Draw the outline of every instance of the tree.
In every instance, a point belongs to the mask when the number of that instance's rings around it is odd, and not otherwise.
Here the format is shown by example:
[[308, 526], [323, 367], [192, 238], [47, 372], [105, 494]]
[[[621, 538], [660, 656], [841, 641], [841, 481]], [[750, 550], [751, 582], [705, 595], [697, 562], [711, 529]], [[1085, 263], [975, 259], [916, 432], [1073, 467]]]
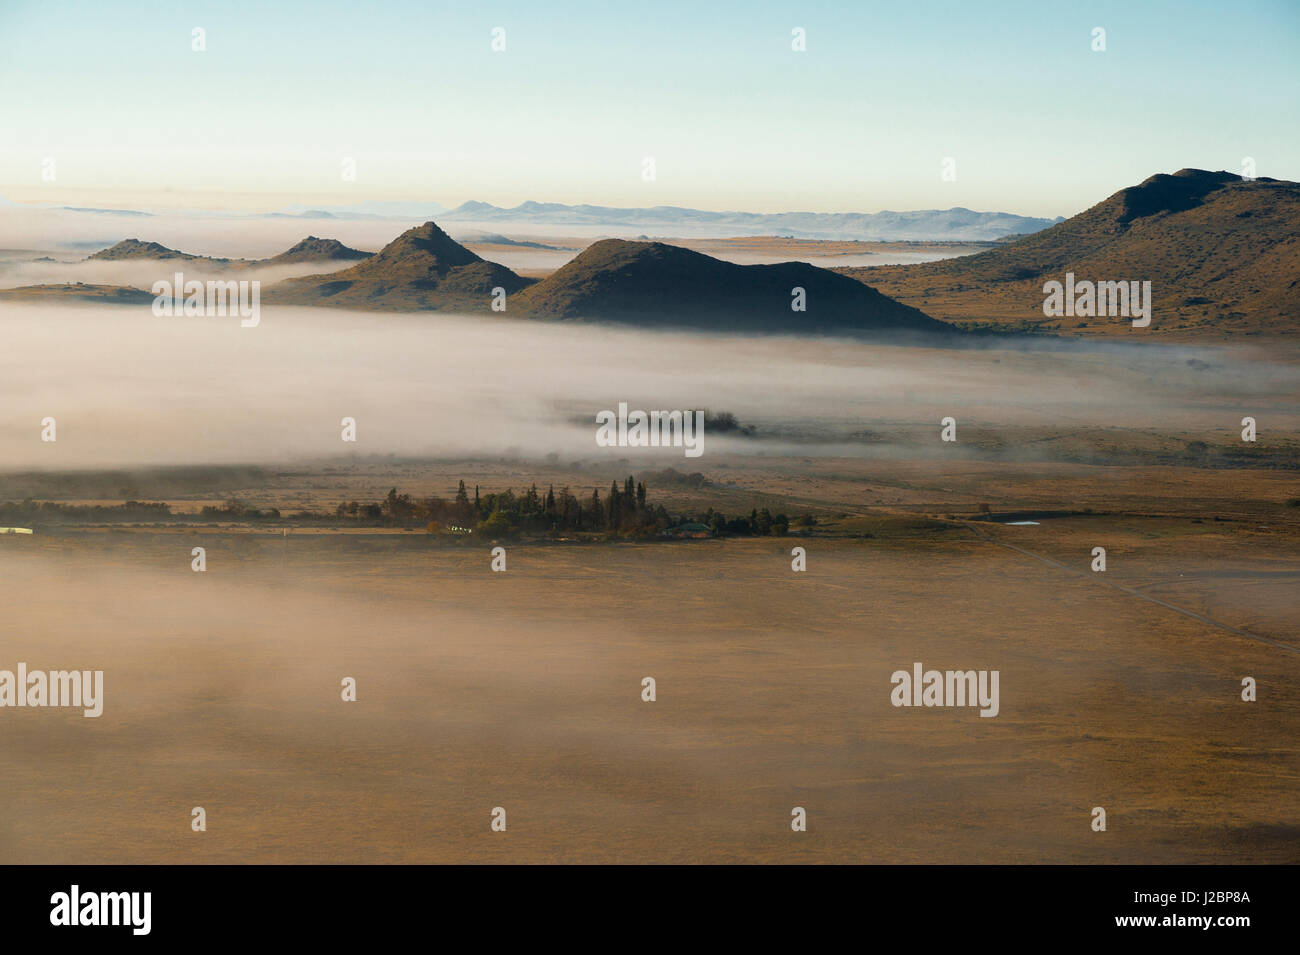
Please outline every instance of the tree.
[[608, 514], [608, 525], [612, 528], [617, 529], [621, 522], [622, 503], [617, 481], [612, 481], [609, 497], [607, 502]]
[[399, 522], [408, 518], [414, 512], [414, 504], [409, 494], [399, 494], [393, 487], [386, 496], [382, 506], [382, 511], [387, 517], [395, 522]]
[[488, 537], [507, 537], [513, 535], [515, 528], [508, 515], [499, 510], [493, 512], [489, 517], [478, 525], [478, 532]]
[[579, 503], [572, 494], [568, 486], [564, 486], [556, 497], [555, 512], [563, 528], [576, 528], [580, 526], [581, 509]]

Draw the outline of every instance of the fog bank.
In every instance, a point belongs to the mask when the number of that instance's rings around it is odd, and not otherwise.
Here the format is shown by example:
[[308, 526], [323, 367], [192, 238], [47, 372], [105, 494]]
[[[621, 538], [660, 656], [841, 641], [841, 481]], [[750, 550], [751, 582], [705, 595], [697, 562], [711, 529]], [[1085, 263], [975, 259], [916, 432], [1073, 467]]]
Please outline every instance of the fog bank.
[[[963, 434], [982, 427], [1071, 430], [1099, 426], [1233, 438], [1243, 415], [1255, 415], [1265, 433], [1298, 430], [1300, 377], [1294, 368], [1239, 351], [1120, 345], [1033, 352], [884, 346], [854, 342], [651, 332], [609, 326], [553, 324], [437, 314], [385, 315], [324, 309], [263, 307], [259, 326], [242, 329], [238, 318], [156, 318], [147, 307], [18, 306], [0, 304], [0, 457], [7, 469], [229, 462], [272, 463], [348, 453], [450, 456], [556, 454], [569, 461], [616, 455], [701, 468], [712, 453], [757, 451], [806, 455], [961, 455]], [[594, 415], [622, 403], [639, 410], [707, 409], [733, 412], [754, 436], [706, 432], [703, 458], [685, 459], [680, 449], [596, 448]], [[958, 444], [939, 443], [939, 421], [946, 415], [958, 419]], [[341, 441], [343, 417], [357, 419], [357, 442]], [[57, 421], [57, 442], [41, 441], [42, 419]]]

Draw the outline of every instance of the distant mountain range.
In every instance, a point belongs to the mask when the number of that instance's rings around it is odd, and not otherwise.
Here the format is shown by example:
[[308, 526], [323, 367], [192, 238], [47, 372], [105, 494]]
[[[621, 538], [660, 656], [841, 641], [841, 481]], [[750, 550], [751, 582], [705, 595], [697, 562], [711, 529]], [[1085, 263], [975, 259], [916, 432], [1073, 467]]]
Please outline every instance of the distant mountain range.
[[1234, 333], [1293, 333], [1300, 325], [1300, 184], [1267, 178], [1246, 181], [1234, 173], [1184, 169], [1172, 174], [1159, 174], [1120, 191], [1079, 214], [1048, 229], [979, 254], [918, 265], [837, 269], [939, 318], [963, 325], [1047, 325], [1082, 334], [1128, 333], [1129, 324], [1119, 317], [1054, 318], [1043, 315], [1044, 284], [1074, 274], [1078, 281], [1151, 281], [1153, 310], [1150, 332], [1179, 331], [1192, 338]]
[[340, 205], [292, 205], [282, 212], [271, 215], [305, 218], [340, 219], [374, 219], [387, 218], [410, 219], [427, 219], [445, 212], [447, 207], [435, 202], [387, 201], [364, 201], [364, 202]]
[[589, 226], [644, 228], [663, 236], [707, 233], [712, 236], [780, 235], [798, 238], [885, 241], [958, 240], [985, 241], [1035, 232], [1048, 227], [1060, 219], [1033, 218], [998, 212], [976, 212], [962, 208], [905, 212], [851, 213], [788, 212], [768, 214], [740, 212], [717, 212], [670, 206], [632, 208], [528, 202], [510, 209], [471, 200], [438, 217], [442, 222], [511, 223], [562, 227]]
[[[325, 220], [431, 220], [519, 226], [641, 231], [661, 237], [709, 237], [782, 236], [795, 238], [873, 241], [990, 241], [1035, 232], [1062, 220], [1021, 216], [999, 212], [978, 212], [963, 208], [899, 212], [857, 213], [786, 212], [782, 213], [719, 212], [672, 206], [628, 207], [527, 202], [509, 209], [478, 201], [469, 201], [451, 210], [433, 201], [365, 201], [351, 204], [292, 205], [279, 212], [267, 213], [192, 210], [179, 214], [225, 218], [287, 218]], [[102, 216], [153, 217], [158, 213], [139, 210], [62, 206], [61, 210]], [[0, 206], [20, 206], [0, 197]]]
[[82, 207], [64, 206], [60, 208], [66, 211], [76, 212], [88, 214], [118, 216], [143, 217], [152, 217], [154, 213], [134, 210], [122, 210]]

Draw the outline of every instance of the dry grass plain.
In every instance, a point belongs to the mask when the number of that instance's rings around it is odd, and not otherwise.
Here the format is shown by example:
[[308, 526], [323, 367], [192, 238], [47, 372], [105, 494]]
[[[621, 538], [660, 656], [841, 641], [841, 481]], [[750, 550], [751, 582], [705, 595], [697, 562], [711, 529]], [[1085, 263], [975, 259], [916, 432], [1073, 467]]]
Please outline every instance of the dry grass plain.
[[[486, 541], [443, 542], [420, 533], [292, 534], [243, 528], [77, 528], [0, 541], [0, 599], [7, 612], [2, 666], [103, 668], [106, 704], [99, 720], [62, 710], [8, 710], [0, 758], [0, 862], [26, 863], [357, 862], [1057, 862], [1061, 863], [1300, 862], [1300, 656], [1142, 599], [1137, 592], [1298, 648], [1300, 548], [1293, 472], [1132, 469], [1000, 465], [815, 461], [802, 470], [788, 459], [736, 461], [728, 508], [763, 500], [822, 514], [810, 537], [677, 542], [508, 544], [508, 571], [491, 573]], [[999, 669], [1001, 714], [986, 720], [973, 709], [891, 707], [890, 674], [917, 661], [931, 669]], [[1078, 514], [1020, 527], [945, 519], [969, 516], [995, 486], [995, 509], [1060, 507], [1081, 491], [1112, 502], [1111, 513]], [[463, 464], [429, 465], [422, 480], [443, 494]], [[1106, 574], [1088, 571], [1091, 547], [1108, 547]], [[190, 572], [191, 546], [207, 547], [208, 572]], [[790, 571], [793, 545], [808, 548], [808, 572]], [[1258, 680], [1258, 702], [1240, 701], [1241, 677]], [[207, 809], [208, 832], [189, 831], [193, 806]], [[808, 809], [808, 832], [790, 831], [793, 806]], [[356, 677], [359, 701], [341, 702], [340, 680]], [[657, 679], [657, 702], [640, 701], [642, 677]], [[507, 809], [508, 831], [490, 832], [490, 811]], [[1092, 807], [1106, 807], [1108, 831], [1090, 830]], [[523, 475], [497, 464], [504, 485]]]

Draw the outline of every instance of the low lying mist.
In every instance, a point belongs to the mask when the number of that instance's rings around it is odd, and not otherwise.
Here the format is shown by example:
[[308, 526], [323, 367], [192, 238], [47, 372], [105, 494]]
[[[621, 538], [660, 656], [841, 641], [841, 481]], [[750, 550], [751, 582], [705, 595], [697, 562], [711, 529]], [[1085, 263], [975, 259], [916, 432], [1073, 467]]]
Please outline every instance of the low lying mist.
[[[1027, 457], [1051, 455], [1041, 436], [1099, 427], [1235, 441], [1243, 415], [1255, 416], [1264, 435], [1299, 429], [1297, 369], [1243, 351], [1107, 344], [961, 349], [892, 346], [846, 341], [650, 332], [612, 326], [555, 324], [439, 314], [383, 315], [322, 309], [264, 307], [258, 327], [241, 328], [238, 318], [156, 318], [148, 308], [0, 304], [0, 456], [5, 470], [190, 463], [273, 463], [352, 454], [451, 457], [557, 454], [567, 461], [618, 455], [658, 467], [677, 462], [699, 469], [718, 453], [796, 454], [803, 456], [960, 456], [977, 452], [968, 439], [991, 427], [1015, 435], [1002, 452]], [[632, 411], [708, 409], [735, 415], [738, 427], [705, 433], [703, 458], [684, 459], [682, 449], [596, 448], [595, 415], [624, 401]], [[941, 417], [958, 420], [958, 443], [939, 442]], [[57, 441], [42, 442], [42, 419], [56, 418]], [[340, 440], [345, 416], [356, 419], [356, 443]]]

